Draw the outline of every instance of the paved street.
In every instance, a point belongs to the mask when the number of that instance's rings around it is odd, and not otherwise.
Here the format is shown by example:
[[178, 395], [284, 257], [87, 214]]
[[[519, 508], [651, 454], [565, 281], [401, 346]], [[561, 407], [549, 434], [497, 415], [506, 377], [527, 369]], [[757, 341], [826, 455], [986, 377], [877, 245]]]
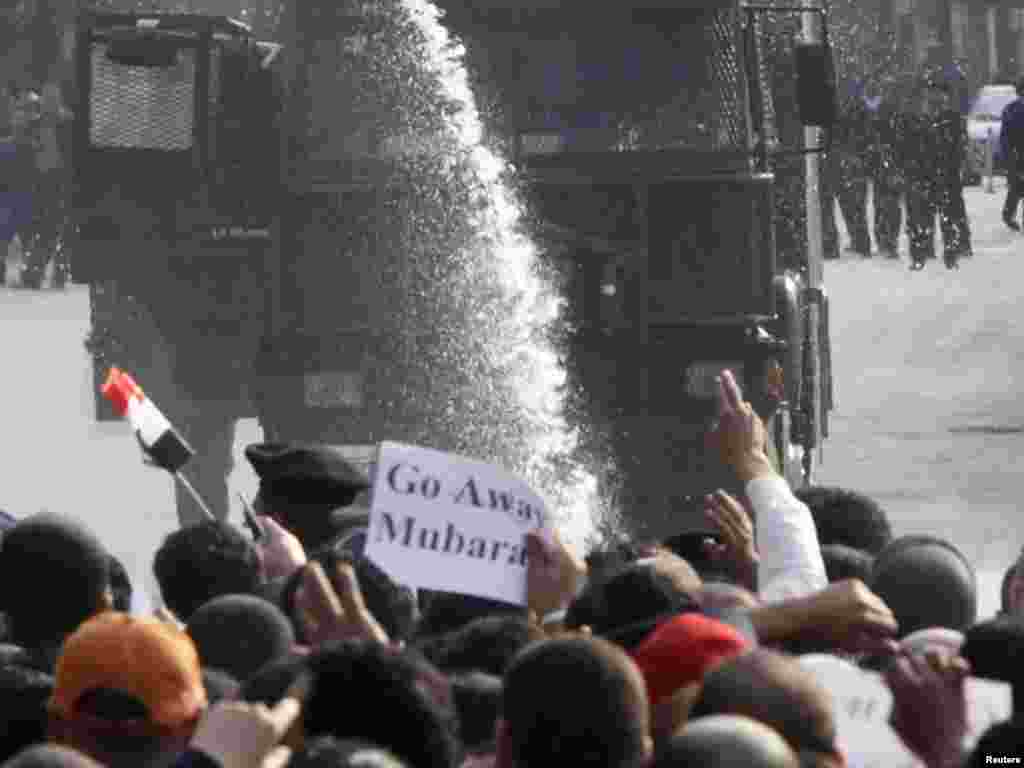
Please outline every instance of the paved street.
[[[1018, 524], [1024, 461], [1024, 405], [1018, 394], [1024, 387], [1024, 269], [1024, 238], [1005, 229], [999, 219], [1002, 188], [993, 196], [976, 187], [967, 192], [977, 255], [957, 272], [947, 272], [939, 261], [920, 273], [909, 273], [906, 261], [862, 261], [849, 257], [828, 264], [826, 274], [832, 299], [837, 408], [818, 480], [861, 490], [883, 501], [900, 531], [921, 531], [951, 537], [982, 567], [984, 612], [994, 610], [999, 575], [1024, 541], [1024, 525]], [[0, 444], [0, 507], [21, 516], [43, 507], [85, 517], [126, 563], [137, 586], [152, 585], [149, 567], [155, 546], [175, 526], [170, 480], [144, 465], [125, 425], [97, 425], [93, 422], [89, 361], [82, 345], [88, 320], [87, 290], [77, 286], [65, 293], [0, 290], [0, 322], [5, 330], [6, 374], [0, 381], [0, 421], [5, 439]], [[233, 487], [251, 494], [256, 480], [241, 455], [243, 445], [260, 437], [254, 421], [240, 424]]]
[[1020, 502], [1024, 462], [1024, 337], [1024, 240], [1004, 226], [999, 218], [1005, 190], [998, 180], [995, 195], [979, 187], [967, 189], [966, 198], [973, 232], [975, 257], [953, 273], [937, 262], [918, 274], [908, 271], [905, 242], [902, 262], [858, 260], [849, 256], [827, 265], [826, 278], [832, 300], [836, 409], [818, 481], [858, 489], [882, 501], [899, 531], [928, 533], [951, 538], [981, 567], [987, 613], [995, 609], [1002, 570], [1024, 544]]

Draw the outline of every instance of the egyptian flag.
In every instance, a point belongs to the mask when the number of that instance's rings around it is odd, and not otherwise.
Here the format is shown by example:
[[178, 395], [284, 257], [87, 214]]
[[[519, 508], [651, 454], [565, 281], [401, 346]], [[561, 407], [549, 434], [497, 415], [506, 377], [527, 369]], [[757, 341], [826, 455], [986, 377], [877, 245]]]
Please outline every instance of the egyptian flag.
[[175, 474], [194, 456], [194, 451], [151, 400], [147, 398], [143, 391], [131, 376], [114, 366], [110, 371], [101, 391], [122, 417], [127, 417], [145, 452], [155, 465]]

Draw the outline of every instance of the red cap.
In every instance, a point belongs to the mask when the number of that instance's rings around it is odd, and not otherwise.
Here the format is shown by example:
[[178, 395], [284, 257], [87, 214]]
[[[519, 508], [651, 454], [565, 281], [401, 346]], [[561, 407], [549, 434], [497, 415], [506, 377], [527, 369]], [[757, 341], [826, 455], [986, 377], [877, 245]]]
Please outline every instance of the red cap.
[[650, 633], [631, 654], [645, 678], [651, 703], [655, 704], [687, 685], [702, 680], [706, 672], [719, 663], [749, 650], [750, 645], [744, 637], [729, 625], [699, 614], [686, 613], [667, 620]]
[[127, 415], [129, 402], [133, 397], [140, 400], [144, 398], [142, 390], [130, 375], [113, 366], [109, 372], [106, 380], [102, 386], [101, 393], [107, 398], [122, 417]]

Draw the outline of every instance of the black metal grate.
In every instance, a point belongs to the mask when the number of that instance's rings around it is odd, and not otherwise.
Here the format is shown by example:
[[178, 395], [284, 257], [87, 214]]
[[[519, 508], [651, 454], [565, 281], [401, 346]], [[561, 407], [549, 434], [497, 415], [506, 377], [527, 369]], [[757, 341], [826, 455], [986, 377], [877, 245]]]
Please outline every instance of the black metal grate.
[[194, 100], [196, 57], [194, 49], [184, 48], [178, 52], [178, 63], [170, 68], [126, 66], [107, 59], [107, 43], [95, 42], [91, 51], [90, 146], [97, 148], [117, 148], [170, 150], [188, 150], [193, 146]]
[[717, 99], [717, 125], [713, 136], [717, 148], [744, 148], [747, 143], [746, 107], [744, 95], [744, 76], [738, 36], [738, 12], [732, 8], [715, 12], [711, 28], [712, 51], [711, 64]]

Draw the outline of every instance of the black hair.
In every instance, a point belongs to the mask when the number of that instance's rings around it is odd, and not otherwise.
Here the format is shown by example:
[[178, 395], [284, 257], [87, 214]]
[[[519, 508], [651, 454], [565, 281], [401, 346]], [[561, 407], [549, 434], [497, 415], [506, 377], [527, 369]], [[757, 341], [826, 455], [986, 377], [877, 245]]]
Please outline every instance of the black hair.
[[7, 614], [13, 639], [30, 650], [54, 649], [83, 622], [103, 607], [106, 593], [110, 586], [110, 566], [108, 554], [95, 536], [82, 525], [68, 518], [44, 513], [23, 519], [0, 538], [0, 582], [4, 585], [0, 600], [0, 606]]
[[98, 688], [84, 692], [75, 703], [76, 713], [88, 715], [100, 722], [103, 726], [82, 728], [76, 736], [73, 746], [112, 768], [127, 768], [147, 763], [164, 750], [163, 731], [149, 722], [150, 713], [145, 704], [135, 696], [120, 690], [105, 688]]
[[[875, 559], [869, 586], [891, 609], [899, 625], [899, 636], [903, 637], [922, 628], [941, 627], [964, 631], [975, 622], [977, 613], [977, 586], [974, 568], [965, 555], [951, 543], [943, 539], [926, 535], [911, 535], [893, 540]], [[934, 559], [915, 559], [908, 554], [912, 549], [939, 549], [951, 555], [962, 567], [962, 574]]]
[[416, 634], [421, 637], [449, 633], [478, 618], [491, 615], [509, 615], [526, 618], [527, 612], [523, 606], [471, 595], [438, 591], [421, 590], [422, 614]]
[[513, 663], [505, 677], [501, 705], [511, 759], [515, 765], [530, 766], [584, 765], [594, 768], [620, 768], [639, 765], [643, 755], [646, 733], [634, 680], [628, 672], [629, 667], [617, 658], [618, 653], [606, 641], [575, 638], [540, 642], [524, 650]]
[[829, 583], [848, 579], [858, 579], [866, 584], [870, 582], [874, 558], [871, 554], [865, 551], [842, 545], [835, 544], [821, 547], [821, 552], [827, 576]]
[[18, 665], [7, 665], [0, 668], [0, 732], [3, 736], [0, 740], [0, 761], [6, 761], [22, 749], [46, 740], [47, 720], [47, 704], [53, 692], [54, 680], [51, 675]]
[[330, 736], [322, 736], [305, 743], [302, 748], [294, 752], [288, 763], [286, 768], [406, 768], [407, 764], [398, 759], [393, 753], [375, 744], [360, 740], [340, 740]]
[[208, 602], [195, 611], [187, 623], [187, 631], [195, 643], [202, 664], [223, 670], [238, 680], [246, 680], [269, 662], [288, 654], [294, 646], [295, 638], [291, 623], [279, 608], [266, 600], [252, 595], [224, 595]]
[[116, 556], [110, 555], [110, 585], [113, 598], [113, 604], [114, 610], [126, 613], [131, 612], [133, 590], [129, 575], [122, 562]]
[[444, 671], [453, 672], [479, 671], [502, 677], [517, 653], [531, 642], [542, 638], [528, 621], [517, 616], [497, 615], [475, 619], [457, 630], [445, 636], [436, 658], [436, 665]]
[[[427, 693], [430, 688], [448, 684], [439, 673], [410, 652], [370, 643], [344, 642], [318, 652], [308, 660], [313, 676], [313, 689], [304, 712], [303, 726], [308, 737], [331, 735], [339, 739], [364, 739], [385, 747], [416, 768], [452, 768], [458, 756], [457, 721], [450, 700], [450, 690], [445, 691], [448, 703]], [[339, 716], [339, 706], [344, 706], [345, 715]]]
[[1003, 616], [976, 624], [965, 632], [965, 639], [960, 653], [968, 662], [974, 675], [1004, 682], [1011, 685], [1014, 711], [1024, 711], [1024, 669], [1020, 663], [1024, 655], [1024, 619], [1016, 616]]
[[811, 486], [794, 490], [796, 497], [808, 506], [813, 518], [821, 546], [842, 545], [866, 551], [876, 556], [892, 539], [892, 529], [886, 512], [876, 501], [861, 493], [843, 488], [823, 486]]
[[168, 536], [155, 555], [153, 569], [165, 603], [178, 618], [186, 622], [199, 607], [213, 598], [228, 594], [255, 594], [262, 583], [262, 567], [259, 554], [253, 543], [231, 524], [220, 521], [204, 521], [178, 530]]
[[628, 648], [638, 643], [652, 627], [647, 625], [660, 617], [700, 609], [692, 596], [680, 591], [667, 575], [652, 567], [633, 563], [602, 579], [589, 581], [582, 594], [570, 605], [564, 624], [571, 629], [587, 625], [595, 634], [614, 636], [617, 643]]
[[459, 720], [459, 732], [465, 749], [470, 752], [491, 752], [494, 748], [495, 728], [500, 712], [502, 688], [502, 680], [500, 676], [479, 672], [451, 675], [452, 688]]
[[308, 668], [308, 657], [296, 653], [271, 661], [243, 683], [238, 693], [239, 700], [251, 703], [261, 703], [267, 706], [272, 706], [279, 702], [291, 686]]

